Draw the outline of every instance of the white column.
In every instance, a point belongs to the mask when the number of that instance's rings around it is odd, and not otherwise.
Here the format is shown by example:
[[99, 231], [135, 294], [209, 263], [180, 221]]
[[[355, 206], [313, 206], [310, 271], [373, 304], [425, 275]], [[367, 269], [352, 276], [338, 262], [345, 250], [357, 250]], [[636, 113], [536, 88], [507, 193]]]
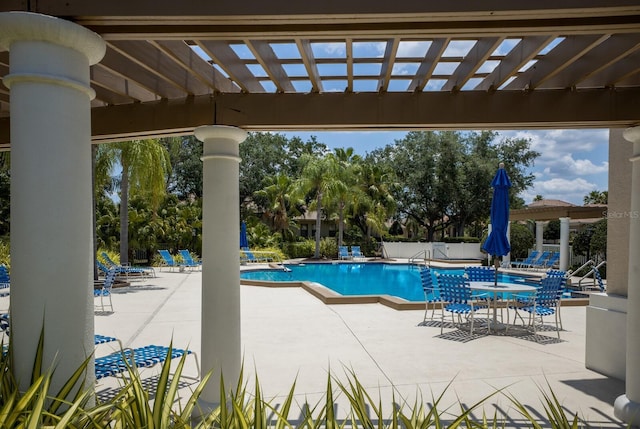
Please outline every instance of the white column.
[[238, 243], [240, 231], [239, 202], [239, 144], [246, 139], [248, 133], [238, 128], [227, 126], [205, 126], [196, 128], [195, 136], [203, 142], [203, 230], [202, 257], [203, 261], [202, 276], [201, 357], [202, 374], [213, 371], [213, 375], [201, 397], [201, 409], [205, 412], [220, 403], [224, 398], [220, 398], [220, 375], [224, 376], [226, 392], [236, 388], [241, 364], [241, 333], [239, 251]]
[[626, 393], [615, 400], [614, 407], [614, 415], [632, 426], [640, 426], [640, 309], [640, 263], [640, 221], [639, 217], [640, 211], [640, 127], [625, 129], [624, 138], [633, 143], [631, 197], [629, 239], [629, 251], [628, 256], [629, 260], [628, 283], [627, 310], [626, 369]]
[[[56, 364], [51, 391], [57, 391], [94, 349], [94, 323], [92, 266], [93, 244], [92, 228], [91, 145], [90, 100], [96, 95], [90, 87], [89, 66], [101, 60], [105, 52], [105, 43], [98, 35], [74, 23], [48, 16], [22, 12], [0, 13], [0, 50], [10, 50], [10, 72], [4, 79], [4, 85], [10, 88], [11, 106], [11, 260], [11, 313], [14, 372], [23, 390], [29, 385], [39, 337], [44, 325], [44, 370]], [[87, 372], [85, 388], [93, 386], [94, 373], [92, 364]]]
[[560, 220], [560, 249], [559, 270], [566, 271], [568, 267], [569, 261], [569, 227], [570, 217], [563, 217], [558, 220]]
[[543, 250], [543, 235], [545, 222], [543, 221], [536, 221], [535, 224], [535, 228], [536, 250], [541, 253]]

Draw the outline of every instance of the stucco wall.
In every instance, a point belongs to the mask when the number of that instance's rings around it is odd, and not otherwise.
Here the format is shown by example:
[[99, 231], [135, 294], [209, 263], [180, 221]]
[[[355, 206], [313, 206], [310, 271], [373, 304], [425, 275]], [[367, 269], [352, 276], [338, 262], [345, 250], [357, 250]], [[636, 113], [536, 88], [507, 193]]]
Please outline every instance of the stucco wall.
[[631, 164], [629, 160], [633, 153], [633, 144], [622, 137], [623, 129], [611, 129], [609, 137], [609, 174], [607, 222], [607, 294], [627, 296], [629, 235], [629, 225], [633, 214], [630, 213], [631, 195]]

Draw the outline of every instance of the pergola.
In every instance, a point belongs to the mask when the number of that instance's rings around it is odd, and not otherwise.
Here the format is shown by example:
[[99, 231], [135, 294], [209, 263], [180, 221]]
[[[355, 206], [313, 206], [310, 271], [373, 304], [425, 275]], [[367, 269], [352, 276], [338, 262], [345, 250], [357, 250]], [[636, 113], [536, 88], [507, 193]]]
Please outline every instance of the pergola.
[[[47, 330], [46, 356], [51, 362], [58, 352], [64, 361], [57, 373], [63, 380], [91, 350], [93, 315], [88, 288], [91, 277], [90, 143], [194, 133], [204, 142], [203, 265], [203, 322], [202, 358], [204, 371], [223, 368], [226, 375], [238, 370], [240, 359], [240, 328], [227, 321], [239, 319], [238, 234], [238, 145], [251, 130], [422, 130], [433, 129], [628, 128], [625, 137], [634, 143], [634, 160], [640, 159], [640, 127], [640, 102], [640, 3], [636, 0], [576, 0], [525, 2], [509, 0], [403, 1], [296, 2], [277, 0], [267, 2], [195, 1], [3, 0], [0, 9], [0, 146], [12, 151], [12, 280], [17, 286], [12, 293], [14, 351], [26, 363], [16, 371], [27, 375], [41, 325], [59, 327]], [[640, 334], [635, 332], [640, 324], [640, 273], [629, 265], [628, 285], [617, 286], [629, 303], [626, 370], [627, 392], [616, 403], [616, 413], [627, 422], [640, 407]], [[630, 209], [640, 211], [640, 167], [634, 166], [626, 179]], [[640, 228], [631, 223], [627, 262], [640, 259]], [[56, 283], [43, 293], [42, 284], [53, 277]], [[203, 396], [212, 402], [218, 401], [215, 390]]]

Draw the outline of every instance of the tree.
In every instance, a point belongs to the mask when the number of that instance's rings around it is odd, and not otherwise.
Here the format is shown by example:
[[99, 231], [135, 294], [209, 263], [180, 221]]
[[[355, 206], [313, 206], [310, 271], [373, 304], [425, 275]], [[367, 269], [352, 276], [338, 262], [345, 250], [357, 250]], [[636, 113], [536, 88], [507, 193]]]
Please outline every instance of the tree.
[[146, 197], [152, 206], [157, 208], [166, 192], [166, 181], [171, 168], [170, 160], [166, 148], [154, 139], [114, 143], [102, 145], [98, 151], [96, 165], [101, 165], [110, 170], [114, 169], [117, 164], [120, 168], [119, 180], [112, 182], [119, 186], [120, 192], [120, 263], [128, 263], [129, 253], [128, 209], [129, 195]]
[[185, 200], [192, 196], [198, 198], [202, 198], [203, 174], [203, 170], [201, 158], [203, 151], [203, 143], [192, 135], [188, 136], [163, 138], [159, 141], [165, 147], [168, 153], [171, 164], [170, 174], [167, 175], [167, 191], [177, 195], [181, 200]]
[[[464, 234], [468, 225], [476, 223], [485, 224], [489, 216], [492, 192], [490, 184], [500, 162], [504, 162], [512, 183], [511, 202], [515, 205], [522, 205], [523, 201], [515, 196], [532, 184], [535, 176], [526, 173], [526, 167], [531, 165], [539, 153], [530, 150], [530, 141], [522, 139], [507, 139], [496, 142], [498, 134], [493, 132], [471, 133], [447, 132], [410, 132], [401, 140], [397, 140], [394, 145], [373, 151], [370, 158], [392, 169], [402, 186], [395, 188], [393, 193], [401, 217], [406, 224], [411, 219], [426, 230], [426, 239], [433, 242], [436, 233], [445, 231], [453, 224], [458, 235]], [[475, 227], [476, 232], [484, 229]]]
[[527, 225], [513, 222], [510, 227], [510, 234], [511, 256], [514, 258], [518, 258], [522, 259], [527, 257], [528, 253], [528, 250], [532, 248], [535, 242], [535, 238], [533, 233]]
[[600, 191], [594, 190], [584, 197], [583, 201], [585, 205], [590, 204], [608, 204], [608, 191]]
[[556, 240], [560, 239], [560, 221], [556, 219], [557, 220], [552, 220], [548, 222], [544, 229], [543, 234], [543, 238], [546, 240]]
[[343, 242], [345, 213], [349, 205], [354, 203], [358, 198], [357, 194], [359, 190], [356, 186], [357, 180], [357, 174], [361, 158], [355, 154], [353, 148], [336, 148], [333, 154], [329, 154], [329, 160], [335, 164], [334, 168], [336, 172], [336, 181], [334, 191], [332, 196], [334, 201], [332, 202], [337, 206], [338, 228], [338, 246], [342, 246]]
[[332, 194], [338, 185], [340, 186], [335, 174], [335, 163], [327, 157], [321, 158], [315, 158], [310, 155], [303, 155], [303, 167], [300, 178], [297, 183], [298, 195], [304, 195], [310, 197], [312, 201], [308, 208], [315, 209], [317, 214], [316, 221], [315, 253], [314, 257], [319, 259], [320, 255], [321, 219], [323, 215], [323, 200], [326, 196], [329, 201], [333, 196]]
[[391, 171], [385, 170], [384, 166], [375, 164], [368, 159], [362, 162], [357, 171], [357, 184], [353, 202], [350, 206], [351, 222], [358, 227], [366, 237], [370, 238], [372, 233], [382, 235], [386, 228], [386, 222], [396, 214], [396, 204], [390, 189], [396, 186], [395, 177]]
[[289, 140], [281, 134], [252, 132], [240, 146], [239, 151], [241, 159], [239, 170], [239, 179], [240, 187], [239, 192], [242, 214], [243, 218], [248, 217], [246, 213], [251, 211], [251, 205], [256, 192], [269, 185], [264, 181], [281, 173], [294, 180], [299, 178], [304, 159], [303, 155], [318, 157], [326, 152], [326, 146], [317, 142], [313, 136], [306, 144], [298, 137]]
[[270, 220], [272, 229], [281, 232], [283, 238], [290, 234], [291, 220], [291, 214], [298, 213], [297, 206], [302, 205], [303, 201], [296, 197], [295, 192], [294, 183], [290, 177], [281, 173], [267, 179], [267, 186], [260, 190], [255, 192], [256, 200], [264, 210], [264, 215]]

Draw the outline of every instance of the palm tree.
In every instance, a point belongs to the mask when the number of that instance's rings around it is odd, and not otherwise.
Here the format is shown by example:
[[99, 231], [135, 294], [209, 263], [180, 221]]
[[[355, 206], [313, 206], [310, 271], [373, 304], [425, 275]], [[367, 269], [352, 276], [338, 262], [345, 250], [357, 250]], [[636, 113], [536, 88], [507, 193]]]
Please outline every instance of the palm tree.
[[385, 229], [385, 223], [389, 220], [396, 210], [396, 203], [389, 188], [393, 183], [390, 175], [386, 174], [379, 166], [367, 162], [362, 164], [359, 169], [357, 182], [359, 191], [353, 205], [353, 217], [360, 228], [367, 238], [371, 237], [372, 233], [381, 234]]
[[316, 222], [315, 251], [314, 256], [317, 260], [320, 256], [321, 219], [323, 211], [323, 198], [333, 198], [334, 192], [339, 185], [339, 181], [336, 176], [336, 163], [332, 161], [329, 157], [318, 158], [314, 158], [307, 156], [303, 156], [303, 167], [300, 178], [296, 186], [298, 194], [308, 196], [315, 200], [310, 204], [310, 209], [315, 209], [317, 213]]
[[[128, 263], [128, 210], [129, 194], [142, 196], [148, 200], [151, 207], [157, 207], [166, 193], [166, 178], [172, 168], [167, 150], [157, 139], [149, 139], [145, 140], [136, 140], [103, 145], [99, 148], [96, 159], [96, 171], [113, 171], [118, 163], [121, 169], [119, 179], [113, 182], [119, 184], [120, 194], [120, 263]], [[98, 185], [98, 173], [96, 173], [96, 185]]]
[[267, 179], [269, 184], [262, 189], [253, 193], [257, 197], [261, 197], [265, 199], [265, 215], [271, 219], [273, 229], [281, 232], [283, 240], [290, 229], [291, 219], [289, 215], [296, 211], [296, 206], [304, 204], [302, 200], [296, 198], [293, 181], [286, 174], [278, 174]]
[[358, 190], [357, 185], [357, 180], [359, 165], [361, 161], [361, 157], [355, 154], [353, 148], [335, 148], [333, 154], [328, 155], [335, 164], [336, 176], [336, 182], [333, 196], [337, 205], [338, 217], [338, 246], [342, 246], [343, 242], [345, 213], [349, 205], [355, 201]]

